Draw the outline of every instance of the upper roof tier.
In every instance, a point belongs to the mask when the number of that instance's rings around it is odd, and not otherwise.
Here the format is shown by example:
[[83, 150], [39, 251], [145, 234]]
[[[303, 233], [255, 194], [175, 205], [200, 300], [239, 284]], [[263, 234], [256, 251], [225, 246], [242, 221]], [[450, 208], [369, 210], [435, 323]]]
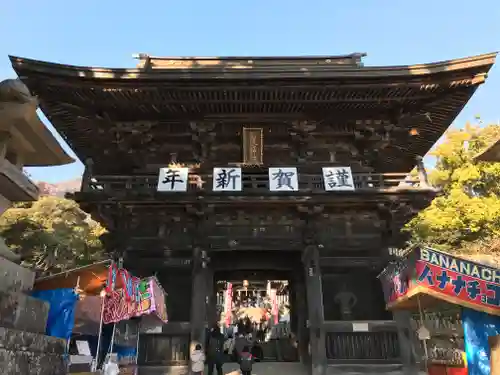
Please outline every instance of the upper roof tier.
[[282, 70], [286, 68], [307, 69], [315, 70], [334, 67], [341, 68], [351, 67], [353, 68], [362, 66], [362, 58], [366, 56], [366, 53], [354, 53], [346, 55], [326, 56], [265, 57], [205, 57], [157, 57], [142, 53], [134, 56], [140, 60], [137, 68], [156, 69], [198, 69], [215, 68], [220, 67], [234, 69], [244, 69], [249, 67], [253, 70], [260, 69], [277, 69]]
[[[174, 153], [178, 162], [190, 162], [190, 149], [199, 123], [213, 123], [210, 132], [215, 134], [213, 162], [220, 162], [241, 154], [241, 126], [265, 128], [264, 154], [280, 147], [288, 148], [294, 122], [309, 121], [310, 135], [315, 139], [307, 145], [318, 155], [340, 139], [346, 140], [350, 137], [359, 144], [359, 137], [376, 140], [378, 144], [361, 142], [362, 154], [374, 147], [379, 147], [372, 166], [380, 172], [408, 172], [415, 163], [415, 157], [424, 155], [445, 131], [468, 101], [478, 86], [483, 83], [496, 58], [496, 52], [472, 57], [428, 64], [404, 66], [364, 67], [361, 61], [363, 54], [327, 57], [241, 57], [219, 58], [161, 58], [139, 55], [139, 67], [134, 69], [116, 69], [70, 66], [10, 56], [13, 67], [21, 79], [38, 98], [45, 114], [82, 160], [93, 159], [96, 168], [107, 172], [137, 168], [142, 165], [167, 164]], [[390, 135], [394, 135], [390, 142], [382, 142]]]

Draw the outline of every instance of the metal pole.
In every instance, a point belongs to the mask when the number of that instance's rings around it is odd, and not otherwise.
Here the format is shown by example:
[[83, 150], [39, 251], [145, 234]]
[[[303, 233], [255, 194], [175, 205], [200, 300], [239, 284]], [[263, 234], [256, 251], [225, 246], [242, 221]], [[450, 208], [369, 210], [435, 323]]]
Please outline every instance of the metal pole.
[[[109, 353], [112, 353], [113, 351], [115, 337], [116, 327], [116, 322], [113, 323], [113, 328], [110, 346], [109, 349]], [[118, 269], [122, 269], [123, 265], [123, 259], [121, 256], [118, 261]], [[116, 285], [113, 285], [113, 291], [115, 286]], [[126, 288], [125, 284], [124, 287], [125, 288]]]
[[[76, 284], [74, 289], [74, 293], [78, 296], [78, 300], [79, 300], [80, 292], [80, 276], [78, 276], [77, 279]], [[69, 350], [71, 341], [71, 333], [70, 336], [67, 340], [66, 347], [66, 354], [70, 355], [69, 354]]]
[[101, 295], [102, 299], [101, 300], [101, 310], [99, 328], [98, 335], [97, 350], [93, 365], [91, 371], [94, 372], [96, 371], [98, 366], [99, 360], [99, 356], [101, 344], [102, 331], [103, 327], [103, 320], [105, 301], [106, 295]]
[[116, 323], [117, 325], [116, 321], [114, 324], [113, 322], [113, 329], [112, 334], [111, 341], [109, 349], [109, 353], [112, 353], [113, 351], [115, 337], [116, 327]]
[[[419, 312], [420, 322], [420, 326], [423, 327], [424, 325], [424, 316], [420, 300], [419, 296], [417, 294], [417, 300]], [[428, 367], [428, 358], [429, 360], [428, 353], [427, 340], [422, 340], [423, 341], [425, 360], [425, 364], [427, 370]]]
[[141, 321], [139, 321], [137, 327], [137, 332], [136, 349], [136, 353], [135, 364], [137, 367], [138, 363], [139, 348], [140, 336], [140, 329]]

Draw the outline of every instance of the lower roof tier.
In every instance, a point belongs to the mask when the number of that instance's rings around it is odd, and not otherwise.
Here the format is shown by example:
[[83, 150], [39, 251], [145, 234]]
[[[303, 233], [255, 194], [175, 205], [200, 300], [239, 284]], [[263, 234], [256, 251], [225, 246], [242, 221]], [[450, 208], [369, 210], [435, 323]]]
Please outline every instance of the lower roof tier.
[[[315, 153], [322, 159], [312, 161], [325, 162], [331, 156], [327, 151], [339, 142], [358, 143], [360, 158], [368, 158], [371, 150], [377, 151], [375, 156], [371, 155], [370, 166], [377, 171], [407, 172], [414, 166], [416, 156], [423, 156], [446, 130], [485, 78], [495, 59], [496, 53], [430, 64], [392, 67], [370, 67], [336, 64], [289, 63], [289, 59], [274, 58], [254, 66], [250, 58], [246, 64], [230, 65], [222, 62], [204, 65], [191, 58], [189, 66], [148, 68], [147, 64], [140, 69], [112, 69], [81, 67], [49, 63], [11, 56], [13, 66], [19, 76], [39, 99], [42, 110], [81, 160], [92, 159], [99, 173], [131, 171], [145, 165], [166, 165], [174, 158], [180, 163], [205, 162], [214, 164], [240, 160], [227, 160], [228, 155], [234, 158], [243, 154], [241, 138], [242, 127], [256, 127], [264, 129], [263, 147], [264, 158], [293, 163], [281, 153], [283, 149], [299, 161], [301, 149]], [[203, 149], [214, 149], [213, 153], [203, 153]]]

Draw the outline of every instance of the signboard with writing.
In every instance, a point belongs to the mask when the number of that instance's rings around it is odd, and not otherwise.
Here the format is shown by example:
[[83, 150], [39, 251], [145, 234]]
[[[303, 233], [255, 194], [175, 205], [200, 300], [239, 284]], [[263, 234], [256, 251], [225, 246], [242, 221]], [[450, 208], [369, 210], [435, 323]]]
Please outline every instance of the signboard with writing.
[[355, 187], [351, 169], [350, 167], [323, 167], [322, 169], [325, 191], [354, 191]]
[[277, 293], [276, 289], [271, 289], [270, 297], [271, 301], [271, 306], [272, 306], [271, 310], [271, 314], [273, 318], [273, 324], [278, 324], [279, 318], [279, 309], [277, 299]]
[[162, 192], [183, 192], [187, 191], [189, 174], [189, 168], [184, 168], [171, 167], [167, 168], [161, 168], [159, 171], [159, 176], [158, 180], [157, 191]]
[[233, 290], [232, 283], [228, 283], [227, 286], [225, 300], [225, 306], [224, 310], [225, 314], [225, 322], [226, 326], [230, 326], [232, 322], [232, 306]]
[[268, 169], [269, 177], [269, 187], [270, 191], [298, 191], [299, 189], [297, 169], [296, 167], [282, 167], [280, 168], [274, 167]]
[[389, 264], [383, 272], [379, 276], [379, 278], [382, 283], [385, 300], [388, 308], [390, 309], [401, 302], [406, 300], [413, 291], [409, 289], [415, 287], [411, 280], [414, 273], [414, 256], [409, 256], [409, 257], [402, 259], [397, 262]]
[[146, 314], [150, 314], [154, 313], [159, 319], [166, 323], [168, 321], [167, 312], [165, 301], [165, 295], [158, 282], [155, 277], [151, 277], [140, 281], [140, 299], [141, 303], [136, 312], [135, 316], [140, 316]]
[[416, 284], [427, 291], [427, 294], [443, 299], [449, 302], [454, 303], [477, 310], [500, 315], [500, 270], [468, 261], [434, 250], [423, 248], [419, 252], [419, 256], [416, 263]]
[[213, 168], [213, 191], [242, 191], [242, 172], [241, 168]]
[[389, 309], [416, 307], [416, 298], [419, 294], [429, 296], [455, 304], [491, 314], [500, 315], [500, 269], [462, 259], [440, 251], [428, 248], [422, 248], [416, 250], [405, 259], [397, 263], [389, 265], [380, 276], [383, 285], [386, 302]]
[[[153, 314], [163, 322], [167, 322], [167, 312], [165, 302], [165, 295], [163, 291], [155, 277], [146, 278], [141, 280], [132, 276], [125, 269], [118, 269], [114, 264], [110, 267], [106, 290], [107, 294], [104, 303], [103, 320], [105, 324], [113, 323], [144, 315]], [[121, 277], [123, 288], [117, 289], [115, 288], [117, 277]]]

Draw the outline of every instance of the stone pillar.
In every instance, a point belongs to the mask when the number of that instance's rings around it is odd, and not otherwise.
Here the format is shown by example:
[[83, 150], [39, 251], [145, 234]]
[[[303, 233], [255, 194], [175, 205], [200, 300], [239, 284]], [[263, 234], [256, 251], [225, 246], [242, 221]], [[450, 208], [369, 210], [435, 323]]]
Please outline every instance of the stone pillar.
[[10, 133], [8, 132], [0, 132], [0, 158], [1, 160], [5, 159], [7, 152], [8, 146], [12, 138]]
[[308, 245], [304, 253], [305, 278], [309, 324], [311, 364], [312, 370], [312, 375], [325, 375], [327, 368], [326, 347], [324, 325], [324, 315], [323, 298], [321, 274], [319, 263], [319, 254], [318, 247], [313, 245]]
[[414, 333], [411, 326], [411, 313], [407, 311], [394, 311], [393, 315], [397, 328], [401, 359], [403, 364], [403, 370], [405, 375], [416, 375], [418, 372], [418, 367], [415, 356], [416, 352]]
[[207, 313], [207, 265], [205, 259], [205, 252], [199, 248], [195, 248], [193, 255], [192, 293], [190, 328], [191, 337], [190, 338], [190, 352], [193, 350], [196, 344], [201, 344], [203, 348], [205, 345], [205, 321]]

